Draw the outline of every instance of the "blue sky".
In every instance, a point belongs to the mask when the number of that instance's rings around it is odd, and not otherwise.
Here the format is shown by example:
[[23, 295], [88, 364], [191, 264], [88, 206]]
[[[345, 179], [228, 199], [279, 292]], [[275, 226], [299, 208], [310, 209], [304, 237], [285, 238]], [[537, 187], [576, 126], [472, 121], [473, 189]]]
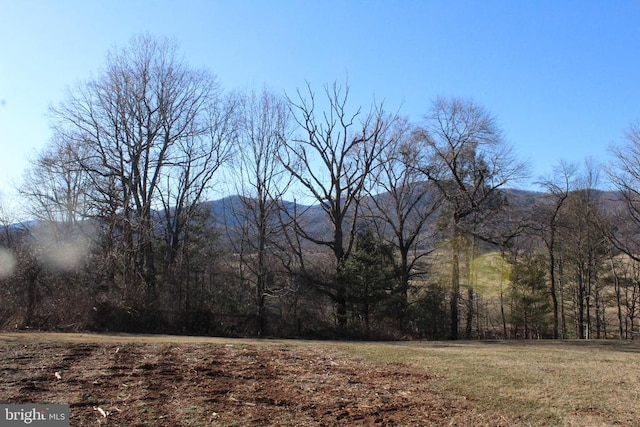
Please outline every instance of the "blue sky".
[[548, 174], [561, 159], [577, 163], [589, 156], [606, 163], [610, 143], [620, 143], [626, 126], [640, 117], [640, 2], [634, 1], [324, 1], [265, 0], [261, 1], [83, 0], [0, 0], [0, 191], [6, 204], [33, 154], [49, 142], [48, 105], [63, 101], [67, 88], [99, 74], [110, 48], [125, 45], [132, 36], [143, 32], [176, 38], [189, 65], [211, 69], [226, 89], [262, 87], [293, 93], [307, 81], [320, 92], [323, 84], [349, 79], [353, 102], [368, 106], [374, 98], [418, 121], [436, 96], [471, 98], [492, 112], [520, 156], [531, 163], [533, 179]]

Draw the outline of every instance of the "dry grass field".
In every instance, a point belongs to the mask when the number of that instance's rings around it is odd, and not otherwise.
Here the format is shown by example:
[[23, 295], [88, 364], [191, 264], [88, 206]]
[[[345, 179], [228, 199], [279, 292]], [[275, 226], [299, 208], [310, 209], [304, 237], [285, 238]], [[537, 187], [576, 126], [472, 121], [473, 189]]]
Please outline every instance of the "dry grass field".
[[497, 412], [509, 420], [527, 425], [593, 426], [640, 426], [640, 372], [637, 368], [640, 361], [640, 348], [638, 344], [607, 341], [539, 341], [497, 342], [429, 343], [420, 344], [414, 343], [391, 345], [351, 345], [346, 347], [351, 353], [365, 356], [370, 362], [386, 364], [401, 363], [428, 372], [440, 380], [432, 382], [433, 389], [446, 396], [467, 398], [482, 413]]
[[640, 425], [640, 346], [618, 342], [456, 342], [356, 343], [228, 339], [187, 337], [35, 333], [0, 333], [0, 403], [68, 403], [71, 407], [71, 425], [152, 425], [169, 426], [320, 425], [479, 426], [544, 425], [577, 426]]

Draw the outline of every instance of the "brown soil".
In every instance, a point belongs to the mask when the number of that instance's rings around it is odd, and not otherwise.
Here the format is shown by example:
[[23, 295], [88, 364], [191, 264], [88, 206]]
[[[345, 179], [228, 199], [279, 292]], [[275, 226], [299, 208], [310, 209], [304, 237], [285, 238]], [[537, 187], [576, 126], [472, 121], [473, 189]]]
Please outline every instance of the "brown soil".
[[385, 425], [513, 425], [501, 417], [480, 412], [464, 397], [444, 397], [433, 390], [431, 383], [442, 380], [405, 365], [383, 366], [370, 363], [328, 345], [161, 343], [44, 343], [11, 343], [0, 346], [0, 403], [69, 403], [71, 408], [71, 425], [106, 425], [119, 426], [151, 425], [166, 426], [195, 425], [293, 425], [298, 426]]

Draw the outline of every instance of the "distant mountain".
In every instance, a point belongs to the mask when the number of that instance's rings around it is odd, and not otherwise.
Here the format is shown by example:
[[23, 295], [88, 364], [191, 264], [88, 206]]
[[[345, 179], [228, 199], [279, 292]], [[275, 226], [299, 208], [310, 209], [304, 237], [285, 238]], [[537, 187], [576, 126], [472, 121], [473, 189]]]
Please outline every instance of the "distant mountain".
[[[210, 213], [215, 225], [222, 230], [228, 231], [238, 227], [249, 214], [243, 197], [238, 195], [233, 195], [219, 199], [202, 203]], [[331, 238], [332, 228], [324, 210], [319, 204], [309, 205], [298, 204], [290, 201], [282, 201], [282, 205], [289, 216], [293, 217], [295, 213], [309, 234], [317, 238], [327, 240]], [[518, 217], [525, 217], [529, 214], [532, 207], [545, 205], [553, 202], [552, 196], [548, 193], [527, 190], [506, 188], [502, 191], [511, 209], [511, 213]], [[613, 212], [624, 207], [619, 193], [612, 191], [590, 190], [592, 195], [603, 207], [605, 211]], [[0, 225], [0, 232], [5, 234], [8, 230], [11, 234], [30, 229], [41, 223], [38, 221], [28, 221], [4, 226]], [[391, 200], [390, 193], [381, 193], [374, 196], [368, 196], [378, 199], [382, 205]], [[163, 212], [156, 212], [157, 219], [164, 218]], [[437, 214], [433, 218], [430, 225], [435, 226]], [[429, 199], [425, 198], [424, 203], [430, 203]], [[222, 235], [227, 237], [228, 233], [223, 231]], [[414, 185], [422, 185], [421, 182]], [[367, 203], [372, 207], [372, 203]], [[498, 216], [495, 220], [500, 220]]]

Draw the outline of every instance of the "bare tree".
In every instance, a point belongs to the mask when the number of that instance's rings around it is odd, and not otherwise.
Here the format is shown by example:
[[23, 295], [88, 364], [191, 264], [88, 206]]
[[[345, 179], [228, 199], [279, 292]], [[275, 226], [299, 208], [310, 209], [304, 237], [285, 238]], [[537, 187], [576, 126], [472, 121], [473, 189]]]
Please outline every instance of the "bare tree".
[[[543, 180], [540, 184], [546, 189], [547, 197], [550, 201], [549, 205], [542, 206], [542, 216], [545, 220], [540, 230], [547, 250], [549, 260], [548, 267], [550, 282], [550, 293], [552, 301], [553, 319], [553, 338], [556, 339], [560, 337], [559, 328], [559, 314], [557, 273], [558, 269], [557, 260], [557, 240], [560, 230], [560, 226], [561, 212], [574, 187], [574, 181], [577, 168], [576, 165], [561, 162], [554, 170], [554, 176]], [[563, 333], [565, 329], [563, 326]]]
[[[615, 217], [614, 221], [616, 228], [615, 232], [610, 233], [609, 238], [616, 252], [625, 254], [617, 256], [610, 254], [612, 268], [614, 272], [618, 310], [620, 335], [624, 332], [625, 338], [633, 328], [638, 306], [638, 296], [637, 265], [640, 261], [640, 197], [640, 119], [629, 125], [624, 134], [624, 143], [612, 146], [610, 150], [614, 157], [612, 164], [606, 169], [609, 180], [618, 191], [619, 201], [624, 208], [613, 213]], [[623, 328], [621, 304], [625, 306], [626, 310]], [[614, 263], [613, 258], [619, 258], [618, 263]], [[622, 269], [621, 273], [616, 273], [617, 268]]]
[[620, 232], [611, 236], [612, 241], [617, 248], [636, 261], [640, 261], [640, 214], [640, 120], [631, 124], [625, 133], [625, 144], [610, 147], [615, 160], [608, 169], [608, 176], [610, 181], [618, 191], [622, 202], [625, 206], [625, 217], [618, 219]]
[[[594, 334], [600, 339], [605, 327], [601, 321], [602, 301], [600, 277], [606, 261], [606, 236], [611, 235], [601, 202], [601, 193], [597, 190], [599, 173], [599, 166], [588, 159], [585, 163], [584, 172], [578, 181], [575, 190], [570, 195], [567, 202], [565, 230], [565, 234], [562, 238], [564, 243], [565, 261], [567, 265], [571, 270], [574, 280], [570, 281], [573, 291], [574, 305], [576, 324], [576, 335], [582, 339], [590, 339]], [[594, 317], [592, 312], [594, 308], [596, 312]]]
[[413, 138], [413, 126], [405, 119], [398, 119], [388, 131], [387, 142], [380, 154], [372, 177], [373, 181], [372, 188], [377, 193], [366, 199], [366, 214], [376, 227], [381, 238], [387, 240], [398, 253], [400, 260], [397, 293], [399, 305], [398, 318], [402, 328], [406, 327], [408, 303], [409, 282], [416, 276], [425, 273], [420, 261], [431, 252], [434, 246], [433, 230], [428, 229], [429, 221], [433, 220], [442, 200], [440, 195], [432, 182], [425, 181], [418, 167], [425, 161], [427, 147]]
[[164, 219], [165, 242], [167, 249], [165, 260], [167, 266], [171, 266], [183, 244], [191, 222], [197, 216], [208, 216], [209, 212], [203, 211], [200, 203], [209, 193], [216, 174], [224, 163], [229, 161], [234, 153], [233, 144], [237, 136], [239, 126], [235, 113], [238, 108], [238, 101], [234, 95], [225, 97], [212, 92], [212, 96], [203, 107], [201, 121], [194, 121], [191, 125], [195, 127], [193, 134], [178, 139], [175, 149], [166, 165], [158, 191], [162, 204]]
[[[66, 101], [51, 109], [56, 131], [69, 143], [86, 147], [77, 161], [90, 175], [94, 198], [92, 202], [96, 217], [107, 220], [110, 237], [124, 243], [125, 263], [124, 281], [139, 282], [143, 287], [147, 305], [152, 306], [158, 296], [155, 256], [156, 227], [154, 211], [164, 207], [168, 201], [183, 198], [191, 204], [196, 203], [211, 179], [211, 172], [223, 157], [224, 132], [220, 133], [216, 110], [220, 89], [215, 77], [205, 71], [191, 69], [179, 59], [176, 43], [147, 36], [132, 38], [130, 45], [109, 54], [105, 69], [94, 79], [71, 91]], [[172, 234], [180, 232], [174, 225]]]
[[0, 281], [12, 275], [15, 271], [16, 264], [17, 262], [16, 257], [11, 248], [14, 246], [14, 233], [13, 229], [16, 228], [12, 215], [6, 205], [3, 195], [0, 192]]
[[421, 171], [436, 186], [446, 201], [448, 224], [451, 234], [450, 240], [452, 249], [450, 305], [451, 315], [451, 339], [458, 339], [458, 305], [460, 298], [460, 256], [465, 235], [473, 234], [479, 215], [486, 214], [488, 210], [500, 203], [499, 189], [526, 173], [526, 165], [516, 160], [511, 146], [507, 144], [493, 117], [485, 109], [473, 102], [456, 98], [449, 99], [439, 98], [434, 101], [421, 129], [417, 132], [417, 136], [430, 147], [431, 157]]
[[300, 136], [286, 143], [286, 150], [282, 157], [284, 167], [291, 173], [295, 182], [319, 204], [332, 229], [331, 238], [314, 235], [296, 223], [296, 231], [304, 240], [329, 249], [333, 254], [335, 274], [331, 280], [316, 280], [317, 288], [331, 298], [336, 305], [337, 322], [340, 328], [346, 326], [348, 289], [344, 281], [339, 280], [339, 270], [351, 251], [354, 243], [361, 200], [365, 192], [369, 174], [380, 151], [386, 142], [383, 140], [384, 130], [393, 118], [386, 117], [380, 105], [373, 105], [370, 111], [363, 113], [361, 108], [349, 110], [349, 87], [342, 88], [335, 83], [325, 88], [326, 111], [316, 112], [316, 99], [311, 87], [307, 84], [307, 97], [298, 91], [298, 100], [289, 100], [294, 119], [300, 128]]
[[86, 146], [76, 146], [58, 136], [54, 136], [49, 146], [33, 160], [31, 166], [26, 172], [22, 183], [18, 190], [27, 206], [27, 210], [35, 219], [48, 222], [59, 228], [67, 230], [77, 225], [90, 216], [90, 182], [86, 172], [77, 161], [78, 157], [83, 155], [79, 151]]
[[89, 195], [91, 191], [87, 174], [77, 163], [77, 148], [55, 134], [49, 145], [33, 159], [30, 167], [24, 175], [24, 180], [18, 189], [26, 210], [36, 221], [24, 227], [15, 243], [21, 269], [19, 273], [25, 295], [23, 301], [25, 325], [43, 327], [58, 326], [62, 321], [69, 325], [87, 317], [95, 288], [100, 269], [87, 268], [92, 259], [93, 235], [90, 223], [86, 221], [89, 213]]
[[283, 198], [291, 183], [291, 175], [279, 161], [291, 131], [291, 120], [289, 108], [286, 100], [265, 89], [260, 92], [253, 91], [241, 97], [239, 113], [240, 119], [237, 143], [237, 155], [233, 165], [237, 176], [235, 180], [239, 196], [229, 207], [234, 217], [233, 225], [236, 229], [231, 242], [240, 258], [241, 277], [255, 289], [256, 331], [259, 336], [266, 332], [267, 308], [267, 298], [279, 296], [288, 289], [286, 281], [279, 272], [285, 269], [278, 264], [287, 265], [287, 255], [281, 250], [284, 242], [280, 211], [284, 209]]
[[[83, 290], [89, 295], [94, 284], [83, 281], [81, 269], [89, 259], [95, 240], [91, 223], [86, 221], [90, 213], [90, 197], [91, 191], [89, 179], [86, 172], [78, 164], [76, 160], [81, 147], [75, 147], [55, 134], [50, 145], [33, 159], [31, 166], [26, 172], [22, 184], [18, 189], [26, 208], [36, 222], [25, 228], [29, 237], [24, 239], [23, 255], [29, 254], [37, 263], [39, 268], [44, 266], [54, 275], [74, 275], [75, 290]], [[48, 289], [52, 289], [56, 283], [56, 277], [49, 277]], [[35, 286], [37, 282], [30, 282]]]

